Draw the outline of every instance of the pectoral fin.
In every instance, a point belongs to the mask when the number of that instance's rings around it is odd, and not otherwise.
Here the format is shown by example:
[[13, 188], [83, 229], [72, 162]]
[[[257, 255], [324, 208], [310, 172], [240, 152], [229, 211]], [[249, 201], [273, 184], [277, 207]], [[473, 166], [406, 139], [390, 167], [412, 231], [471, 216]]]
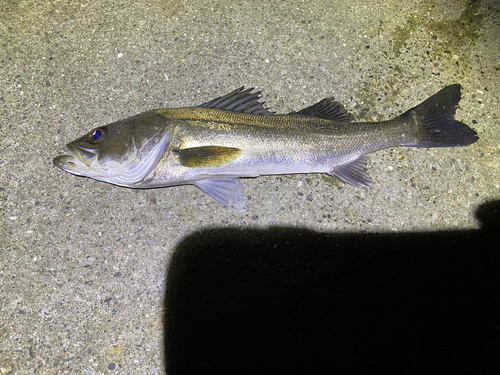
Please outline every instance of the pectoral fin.
[[174, 150], [173, 152], [177, 157], [180, 164], [186, 167], [197, 168], [207, 168], [224, 166], [237, 159], [242, 152], [242, 150], [238, 148], [227, 147], [223, 146], [201, 146], [203, 147], [184, 148], [186, 149]]
[[366, 171], [366, 167], [369, 157], [363, 155], [358, 158], [352, 162], [335, 168], [328, 174], [338, 177], [341, 180], [354, 186], [369, 186], [372, 182], [370, 177]]
[[217, 180], [209, 179], [194, 181], [193, 184], [208, 195], [224, 205], [237, 211], [242, 214], [246, 214], [245, 190], [240, 181], [236, 178], [222, 178]]

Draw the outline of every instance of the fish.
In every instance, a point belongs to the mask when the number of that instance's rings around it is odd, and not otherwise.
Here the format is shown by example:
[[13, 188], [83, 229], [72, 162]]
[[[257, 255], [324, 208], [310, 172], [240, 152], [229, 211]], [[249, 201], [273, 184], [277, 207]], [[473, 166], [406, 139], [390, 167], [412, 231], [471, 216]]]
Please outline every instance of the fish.
[[129, 188], [155, 188], [192, 184], [220, 203], [242, 214], [247, 214], [245, 191], [240, 179], [269, 175], [321, 173], [337, 177], [346, 183], [356, 187], [373, 185], [367, 170], [368, 154], [388, 148], [401, 146], [424, 148], [469, 146], [479, 139], [476, 132], [467, 125], [454, 119], [456, 109], [461, 98], [461, 84], [453, 84], [444, 88], [415, 107], [388, 121], [376, 122], [354, 122], [344, 106], [332, 98], [327, 98], [296, 112], [277, 114], [268, 110], [260, 100], [261, 92], [241, 87], [225, 95], [193, 107], [155, 109], [103, 126], [97, 127], [81, 137], [67, 144], [69, 154], [56, 156], [52, 163], [66, 172]]

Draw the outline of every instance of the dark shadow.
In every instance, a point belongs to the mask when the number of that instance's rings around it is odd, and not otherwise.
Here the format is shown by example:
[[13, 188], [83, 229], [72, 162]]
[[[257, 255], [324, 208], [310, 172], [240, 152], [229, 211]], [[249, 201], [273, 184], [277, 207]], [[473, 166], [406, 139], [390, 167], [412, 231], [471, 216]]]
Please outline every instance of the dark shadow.
[[391, 373], [406, 374], [500, 374], [500, 201], [479, 208], [476, 215], [482, 226], [482, 230], [380, 234], [318, 233], [310, 230], [278, 227], [262, 230], [214, 229], [193, 233], [176, 248], [169, 266], [165, 303], [165, 358], [168, 375], [203, 374], [383, 374]]

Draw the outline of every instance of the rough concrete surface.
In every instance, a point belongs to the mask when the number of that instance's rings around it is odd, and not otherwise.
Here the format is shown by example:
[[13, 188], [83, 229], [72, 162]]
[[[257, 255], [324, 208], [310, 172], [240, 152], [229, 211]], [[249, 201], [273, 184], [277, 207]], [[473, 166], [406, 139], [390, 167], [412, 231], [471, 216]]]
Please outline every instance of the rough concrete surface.
[[[262, 2], [153, 0], [149, 1], [68, 1], [8, 0], [0, 4], [0, 374], [118, 373], [125, 374], [164, 373], [163, 334], [164, 297], [168, 259], [179, 242], [193, 231], [211, 227], [264, 228], [277, 225], [331, 232], [398, 232], [479, 228], [473, 212], [479, 205], [500, 197], [500, 134], [498, 130], [500, 88], [500, 8], [496, 1], [323, 1]], [[196, 105], [244, 85], [262, 90], [268, 108], [284, 114], [331, 96], [342, 102], [357, 119], [365, 121], [389, 119], [412, 107], [452, 82], [464, 86], [456, 118], [477, 130], [480, 140], [466, 148], [436, 149], [396, 148], [372, 154], [368, 170], [375, 183], [372, 188], [355, 188], [321, 175], [274, 176], [243, 180], [248, 198], [248, 216], [231, 211], [190, 185], [152, 190], [131, 190], [65, 173], [52, 165], [52, 159], [65, 151], [64, 145], [97, 125], [103, 125], [149, 109]]]

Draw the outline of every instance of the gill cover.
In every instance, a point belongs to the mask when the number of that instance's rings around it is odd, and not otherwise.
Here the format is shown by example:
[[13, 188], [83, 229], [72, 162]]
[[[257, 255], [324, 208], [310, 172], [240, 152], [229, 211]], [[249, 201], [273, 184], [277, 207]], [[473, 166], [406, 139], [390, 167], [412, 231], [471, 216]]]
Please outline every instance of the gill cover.
[[66, 145], [73, 155], [63, 155], [54, 159], [54, 164], [64, 170], [74, 174], [84, 176], [122, 186], [132, 186], [142, 180], [150, 173], [164, 153], [169, 143], [175, 125], [171, 123], [164, 117], [154, 112], [150, 111], [101, 127], [94, 129], [82, 137]]

